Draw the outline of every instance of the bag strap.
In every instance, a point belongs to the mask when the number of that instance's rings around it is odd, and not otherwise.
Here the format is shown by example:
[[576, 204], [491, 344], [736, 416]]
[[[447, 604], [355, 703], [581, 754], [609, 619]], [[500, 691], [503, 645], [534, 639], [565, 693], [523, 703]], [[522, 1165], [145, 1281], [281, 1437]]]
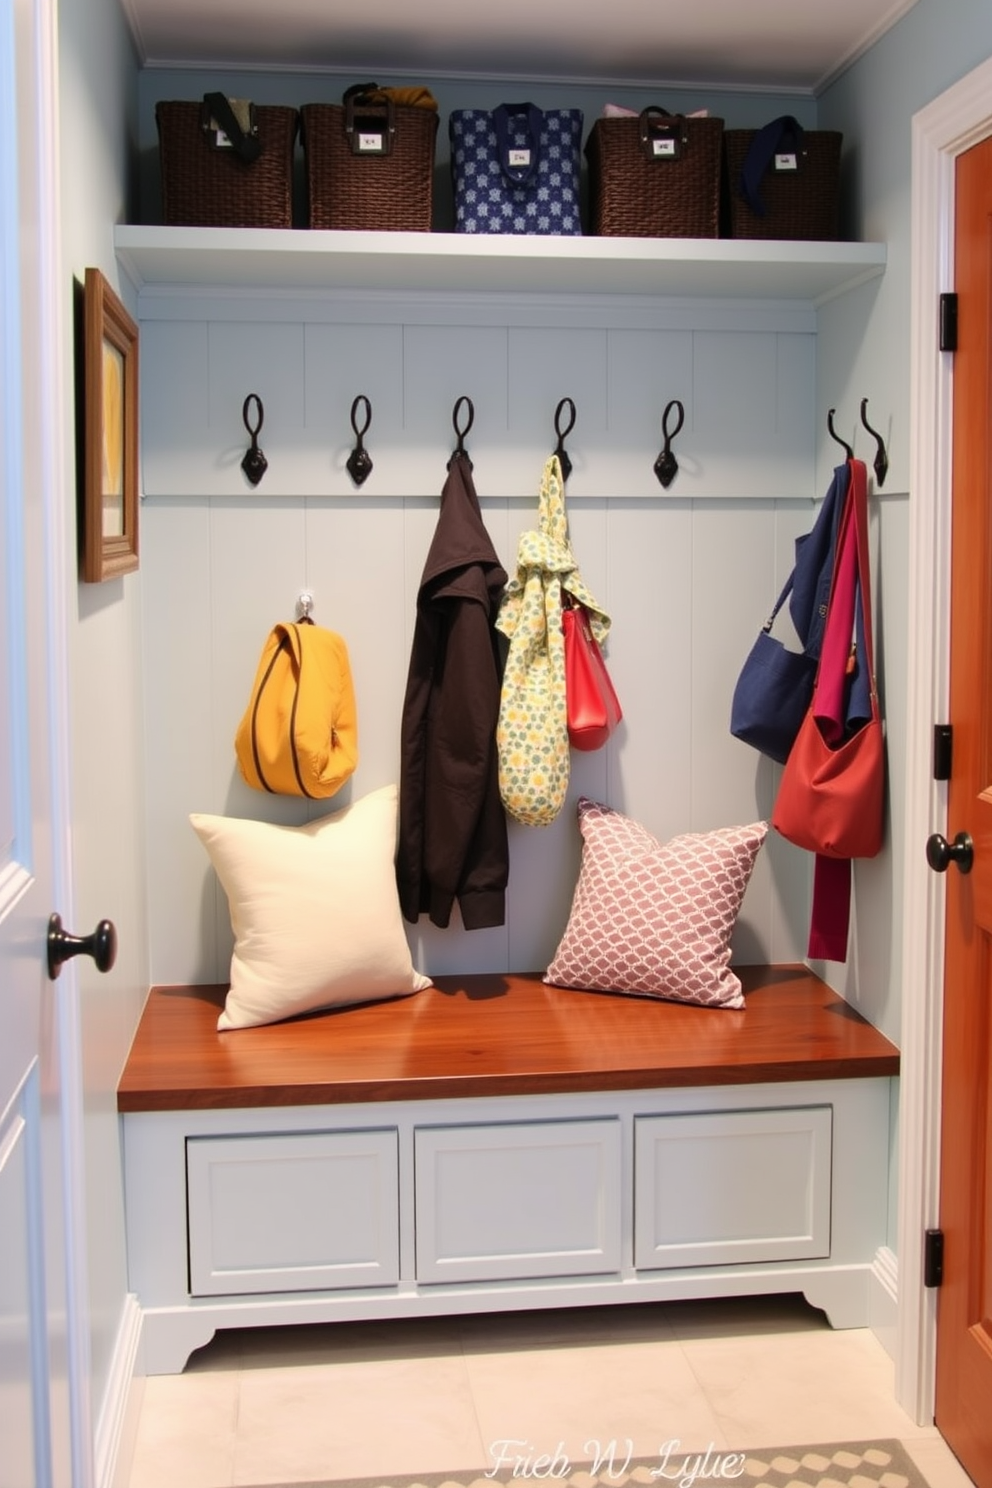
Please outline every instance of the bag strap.
[[[345, 133], [353, 155], [386, 156], [392, 152], [396, 135], [395, 104], [388, 91], [380, 89], [377, 83], [369, 82], [351, 85], [343, 95]], [[363, 108], [382, 111], [360, 117], [358, 111]]]
[[350, 102], [358, 100], [370, 101], [370, 96], [380, 92], [378, 83], [373, 81], [351, 84], [342, 95], [342, 102], [346, 105]]
[[276, 790], [266, 779], [262, 769], [257, 730], [258, 713], [261, 706], [263, 694], [280, 655], [290, 644], [287, 636], [281, 627], [275, 627], [273, 633], [279, 636], [278, 643], [274, 650], [264, 674], [259, 681], [251, 711], [250, 730], [250, 737], [253, 761], [256, 773], [263, 789], [271, 794]]
[[876, 720], [879, 712], [875, 679], [871, 611], [871, 590], [868, 542], [867, 483], [864, 463], [853, 459], [850, 463], [850, 484], [839, 524], [822, 646], [815, 680], [813, 709], [828, 742], [838, 743], [845, 730], [846, 688], [853, 633], [863, 652], [871, 717]]
[[841, 567], [840, 558], [852, 524], [854, 529], [854, 546], [855, 572], [860, 596], [861, 616], [864, 629], [864, 646], [870, 675], [874, 680], [874, 662], [871, 623], [871, 588], [868, 533], [867, 484], [866, 466], [863, 461], [853, 458], [848, 463], [851, 477], [850, 484], [838, 525], [835, 554], [828, 605], [828, 613], [833, 604]]
[[739, 182], [740, 193], [753, 212], [764, 217], [766, 209], [759, 195], [760, 183], [775, 156], [790, 156], [795, 160], [791, 169], [798, 168], [799, 157], [805, 153], [803, 128], [792, 115], [783, 115], [775, 119], [756, 132], [746, 155]]
[[546, 460], [540, 486], [538, 524], [541, 535], [553, 542], [567, 547], [569, 542], [568, 525], [565, 501], [565, 483], [558, 456], [554, 454]]
[[852, 458], [849, 462], [851, 477], [849, 500], [849, 519], [854, 529], [856, 598], [855, 602], [859, 609], [855, 616], [855, 624], [860, 621], [861, 641], [864, 652], [873, 718], [877, 716], [878, 710], [873, 648], [867, 495], [867, 480], [866, 467], [863, 461]]
[[251, 743], [253, 759], [257, 776], [264, 790], [270, 793], [276, 793], [276, 788], [268, 783], [263, 773], [257, 733], [257, 722], [264, 692], [280, 657], [285, 652], [290, 652], [294, 659], [298, 681], [293, 696], [288, 724], [288, 736], [293, 768], [300, 794], [304, 797], [313, 798], [311, 793], [306, 787], [300, 762], [296, 734], [296, 718], [300, 687], [302, 683], [303, 655], [303, 624], [313, 624], [308, 619], [306, 622], [277, 624], [272, 633], [280, 638], [263, 676], [259, 683], [251, 714]]
[[213, 119], [226, 135], [234, 152], [247, 163], [251, 163], [258, 159], [262, 152], [262, 145], [257, 136], [244, 132], [226, 95], [218, 91], [204, 94], [203, 101], [208, 119]]
[[688, 144], [688, 128], [685, 116], [681, 114], [671, 115], [668, 110], [656, 105], [648, 105], [638, 115], [638, 133], [640, 150], [647, 160], [654, 162], [674, 161], [680, 159]]
[[770, 633], [778, 614], [793, 588], [795, 573], [794, 567], [789, 575], [781, 592], [778, 597], [768, 618], [761, 628], [763, 633]]
[[[501, 104], [491, 112], [497, 139], [499, 164], [503, 174], [511, 185], [519, 186], [526, 184], [537, 171], [540, 152], [540, 138], [544, 120], [543, 112], [531, 103]], [[528, 146], [516, 146], [511, 142], [510, 115], [516, 118], [526, 116], [526, 131], [530, 142]], [[514, 159], [515, 154], [521, 158]]]
[[863, 641], [873, 717], [878, 716], [878, 705], [873, 646], [870, 566], [867, 499], [867, 471], [863, 461], [854, 459], [849, 462], [851, 467], [854, 514], [856, 529], [858, 580], [864, 636]]
[[[849, 859], [833, 859], [817, 853], [814, 865], [814, 877], [807, 954], [809, 958], [843, 962], [846, 958], [849, 933], [851, 893], [851, 863]], [[849, 462], [851, 480], [838, 534], [834, 578], [841, 567], [842, 543], [854, 539], [856, 606], [860, 605], [859, 615], [869, 683], [872, 718], [878, 719], [878, 709], [871, 624], [871, 595], [869, 555], [866, 469], [863, 462], [853, 459]]]
[[846, 460], [836, 469], [811, 531], [797, 539], [793, 589], [789, 604], [790, 615], [806, 652], [814, 661], [819, 657], [833, 569], [834, 556], [841, 517], [850, 487], [850, 469]]
[[852, 860], [831, 858], [818, 853], [814, 860], [814, 878], [807, 955], [812, 960], [827, 960], [845, 962], [849, 936], [852, 877]]

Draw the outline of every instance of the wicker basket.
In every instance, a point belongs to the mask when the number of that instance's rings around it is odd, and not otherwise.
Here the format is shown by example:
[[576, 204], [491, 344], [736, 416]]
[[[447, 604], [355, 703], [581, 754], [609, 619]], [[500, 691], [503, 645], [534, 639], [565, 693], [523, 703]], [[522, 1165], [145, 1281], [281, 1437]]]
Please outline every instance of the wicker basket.
[[781, 170], [768, 169], [760, 181], [760, 198], [766, 210], [764, 216], [755, 212], [742, 195], [739, 183], [745, 160], [756, 133], [752, 130], [727, 130], [724, 136], [726, 170], [727, 230], [730, 237], [744, 239], [836, 240], [839, 232], [839, 183], [842, 133], [833, 131], [803, 131], [797, 169]]
[[600, 118], [592, 128], [586, 146], [590, 182], [591, 230], [594, 235], [646, 237], [718, 237], [719, 231], [722, 118], [684, 118], [650, 107], [637, 116]]
[[[302, 131], [309, 196], [309, 224], [312, 229], [430, 231], [432, 226], [433, 180], [438, 114], [435, 109], [386, 101], [373, 104], [349, 97], [343, 105], [308, 104], [302, 107]], [[361, 145], [371, 137], [373, 148], [365, 152]]]
[[261, 155], [248, 164], [232, 150], [215, 148], [203, 126], [204, 105], [200, 102], [159, 102], [155, 113], [159, 133], [163, 223], [172, 226], [262, 227], [291, 228], [293, 155], [298, 118], [295, 108], [259, 105], [255, 110]]

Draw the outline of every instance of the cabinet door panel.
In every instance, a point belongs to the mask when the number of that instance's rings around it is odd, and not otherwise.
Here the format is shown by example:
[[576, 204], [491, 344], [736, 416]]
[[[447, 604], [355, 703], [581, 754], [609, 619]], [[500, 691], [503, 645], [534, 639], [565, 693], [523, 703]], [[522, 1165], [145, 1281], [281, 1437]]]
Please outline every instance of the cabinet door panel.
[[396, 1284], [398, 1277], [398, 1143], [396, 1130], [187, 1139], [190, 1293], [202, 1296]]
[[465, 1281], [605, 1273], [620, 1269], [620, 1121], [611, 1118], [479, 1126], [420, 1128], [415, 1133], [417, 1204], [417, 1280], [422, 1282]]
[[635, 1121], [635, 1265], [642, 1269], [822, 1258], [830, 1253], [831, 1107], [645, 1117]]

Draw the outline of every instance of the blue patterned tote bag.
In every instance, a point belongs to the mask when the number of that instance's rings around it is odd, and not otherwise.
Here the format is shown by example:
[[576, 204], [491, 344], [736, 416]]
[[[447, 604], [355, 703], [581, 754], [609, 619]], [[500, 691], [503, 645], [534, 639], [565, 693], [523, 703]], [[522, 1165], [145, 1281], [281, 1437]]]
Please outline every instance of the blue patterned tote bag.
[[501, 105], [492, 111], [471, 109], [452, 111], [449, 121], [455, 206], [455, 226], [457, 232], [542, 235], [581, 235], [579, 208], [579, 174], [583, 113], [579, 110], [541, 110], [529, 103]]

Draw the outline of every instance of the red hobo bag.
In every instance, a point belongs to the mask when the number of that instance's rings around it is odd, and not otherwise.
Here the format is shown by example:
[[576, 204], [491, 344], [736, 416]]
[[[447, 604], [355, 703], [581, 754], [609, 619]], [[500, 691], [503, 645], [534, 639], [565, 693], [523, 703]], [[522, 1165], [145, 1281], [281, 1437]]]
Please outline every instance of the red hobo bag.
[[[869, 560], [868, 556], [866, 472], [863, 462], [852, 460], [852, 481], [838, 536], [838, 552], [814, 697], [786, 761], [772, 817], [773, 826], [788, 840], [818, 855], [836, 859], [871, 858], [879, 852], [883, 840], [885, 760], [884, 729], [878, 706], [872, 640]], [[822, 696], [828, 690], [839, 696], [835, 673], [845, 668], [853, 626], [854, 576], [859, 580], [871, 717], [853, 736], [835, 745], [828, 736], [836, 732], [824, 718]]]

